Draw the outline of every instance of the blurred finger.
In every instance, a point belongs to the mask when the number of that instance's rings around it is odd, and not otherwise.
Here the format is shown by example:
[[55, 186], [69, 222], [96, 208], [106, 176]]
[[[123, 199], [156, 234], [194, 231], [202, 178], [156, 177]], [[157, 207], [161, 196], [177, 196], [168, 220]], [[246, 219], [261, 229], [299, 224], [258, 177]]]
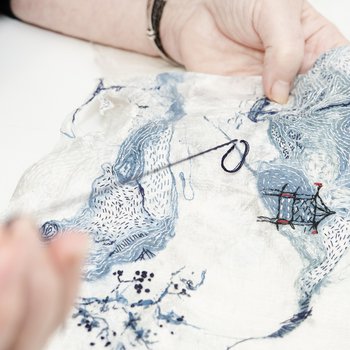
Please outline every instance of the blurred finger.
[[64, 286], [62, 300], [62, 305], [61, 314], [58, 322], [62, 322], [72, 307], [80, 284], [82, 267], [88, 250], [88, 239], [87, 235], [81, 233], [73, 232], [65, 235], [51, 244], [50, 247], [52, 258], [60, 275], [61, 281]]
[[79, 285], [82, 261], [86, 250], [86, 238], [79, 235], [65, 235], [54, 241], [49, 245], [41, 246], [40, 252], [36, 256], [31, 265], [31, 270], [28, 276], [28, 302], [29, 306], [22, 331], [14, 349], [17, 350], [35, 350], [41, 348], [45, 343], [50, 334], [56, 329], [63, 320], [72, 305]]
[[17, 236], [13, 236], [3, 227], [0, 229], [2, 238], [0, 249], [0, 350], [6, 350], [11, 349], [15, 341], [22, 324], [26, 310], [26, 304], [24, 296], [24, 280], [26, 268], [29, 259], [26, 241]]
[[0, 225], [0, 250], [1, 248], [1, 247], [4, 242], [4, 227]]
[[47, 336], [53, 327], [55, 319], [60, 307], [60, 289], [59, 280], [48, 255], [47, 249], [39, 239], [39, 233], [33, 224], [29, 220], [21, 219], [11, 224], [9, 228], [10, 235], [19, 236], [26, 239], [27, 247], [30, 257], [26, 267], [24, 282], [25, 283], [24, 298], [26, 307], [25, 312], [25, 316], [22, 322], [21, 329], [19, 329], [16, 337], [16, 341], [12, 348], [15, 350], [36, 350], [41, 348], [45, 343]]

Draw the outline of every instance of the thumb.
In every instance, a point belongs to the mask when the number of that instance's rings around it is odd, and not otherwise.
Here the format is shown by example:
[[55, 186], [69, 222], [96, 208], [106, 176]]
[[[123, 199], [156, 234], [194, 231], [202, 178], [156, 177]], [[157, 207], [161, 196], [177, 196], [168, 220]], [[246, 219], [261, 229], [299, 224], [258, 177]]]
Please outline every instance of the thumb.
[[264, 8], [261, 9], [257, 22], [256, 29], [262, 41], [265, 51], [263, 77], [264, 90], [267, 97], [279, 103], [286, 103], [294, 80], [301, 67], [304, 55], [304, 37], [301, 24], [302, 1], [282, 0], [268, 0], [264, 2]]

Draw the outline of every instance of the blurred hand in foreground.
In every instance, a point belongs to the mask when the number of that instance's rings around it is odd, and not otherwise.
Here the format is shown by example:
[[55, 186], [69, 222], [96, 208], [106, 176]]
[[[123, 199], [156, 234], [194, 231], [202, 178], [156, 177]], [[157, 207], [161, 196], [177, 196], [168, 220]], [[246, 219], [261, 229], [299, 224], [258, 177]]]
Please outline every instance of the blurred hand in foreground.
[[63, 321], [70, 310], [75, 298], [79, 285], [82, 264], [87, 251], [88, 240], [85, 235], [73, 232], [47, 244], [43, 244], [40, 240], [39, 232], [31, 221], [27, 219], [17, 219], [0, 228], [0, 350], [37, 350], [42, 348], [50, 335]]

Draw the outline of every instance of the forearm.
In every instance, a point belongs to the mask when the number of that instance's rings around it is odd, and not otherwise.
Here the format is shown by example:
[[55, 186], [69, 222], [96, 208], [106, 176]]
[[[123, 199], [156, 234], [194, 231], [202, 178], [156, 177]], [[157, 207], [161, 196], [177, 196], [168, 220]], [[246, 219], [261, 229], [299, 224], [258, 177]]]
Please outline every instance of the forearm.
[[147, 17], [146, 12], [147, 0], [38, 0], [12, 0], [12, 9], [14, 13], [19, 19], [32, 24], [71, 36], [115, 47], [138, 52], [153, 56], [157, 56], [157, 52], [148, 38], [146, 34], [147, 28]]

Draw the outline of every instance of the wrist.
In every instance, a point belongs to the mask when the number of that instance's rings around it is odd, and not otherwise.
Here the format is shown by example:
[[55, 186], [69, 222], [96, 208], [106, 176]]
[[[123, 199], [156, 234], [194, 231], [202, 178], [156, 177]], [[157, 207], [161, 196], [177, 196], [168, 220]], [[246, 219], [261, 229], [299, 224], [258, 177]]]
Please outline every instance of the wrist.
[[188, 21], [201, 0], [167, 0], [166, 5], [163, 12], [162, 18], [160, 24], [160, 36], [163, 47], [168, 56], [172, 58], [175, 61], [181, 64], [184, 64], [180, 44], [182, 40], [183, 31]]

